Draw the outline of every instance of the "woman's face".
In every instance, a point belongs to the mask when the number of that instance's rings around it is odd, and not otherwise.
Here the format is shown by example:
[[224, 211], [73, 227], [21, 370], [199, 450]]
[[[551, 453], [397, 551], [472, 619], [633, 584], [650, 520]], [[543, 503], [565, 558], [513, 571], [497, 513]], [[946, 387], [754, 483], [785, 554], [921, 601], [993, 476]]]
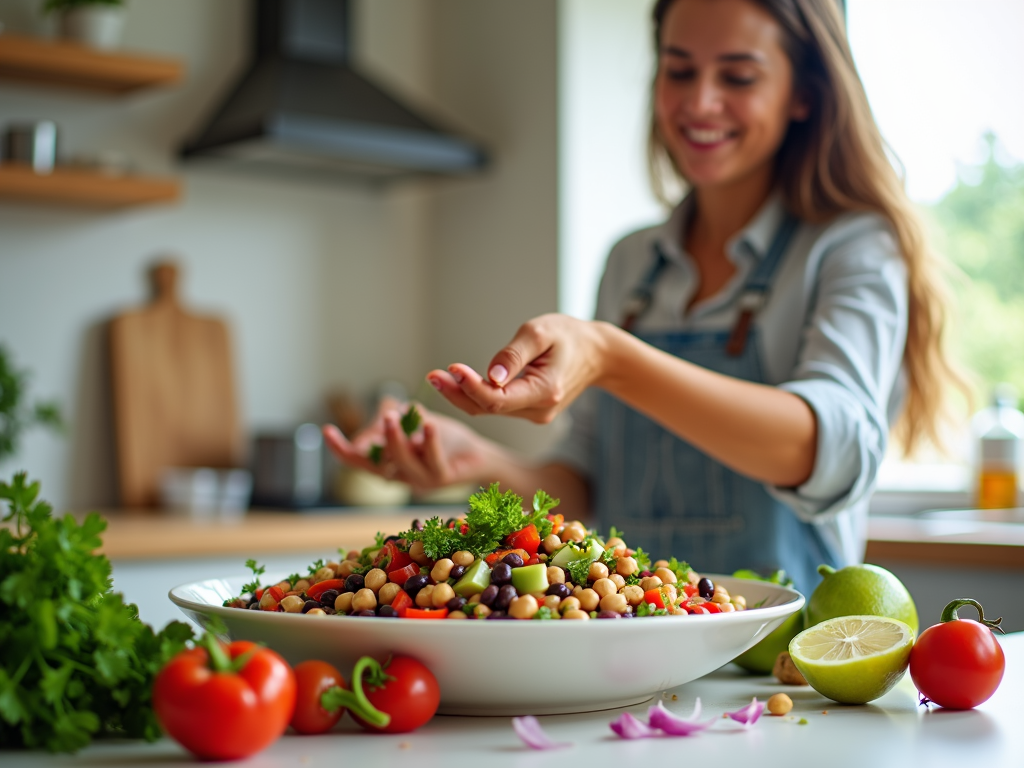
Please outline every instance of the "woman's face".
[[807, 107], [794, 96], [792, 66], [781, 45], [782, 30], [768, 12], [748, 0], [674, 0], [663, 21], [655, 90], [655, 116], [657, 128], [670, 155], [689, 183], [697, 190], [752, 181], [762, 182], [772, 174], [773, 159], [784, 138], [790, 120], [807, 118]]

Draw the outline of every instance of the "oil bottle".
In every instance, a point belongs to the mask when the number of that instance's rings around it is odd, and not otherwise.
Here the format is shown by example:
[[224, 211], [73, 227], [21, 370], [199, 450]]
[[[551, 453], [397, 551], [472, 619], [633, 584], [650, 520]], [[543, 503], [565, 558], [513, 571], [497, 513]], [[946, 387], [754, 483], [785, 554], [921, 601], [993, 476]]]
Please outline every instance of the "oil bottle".
[[976, 470], [977, 476], [976, 504], [979, 509], [1011, 508], [1018, 506], [1018, 497], [1022, 451], [1024, 444], [1024, 413], [1017, 409], [1017, 392], [1010, 384], [999, 384], [994, 391], [992, 405], [977, 414], [973, 419], [972, 430], [976, 436], [977, 452]]

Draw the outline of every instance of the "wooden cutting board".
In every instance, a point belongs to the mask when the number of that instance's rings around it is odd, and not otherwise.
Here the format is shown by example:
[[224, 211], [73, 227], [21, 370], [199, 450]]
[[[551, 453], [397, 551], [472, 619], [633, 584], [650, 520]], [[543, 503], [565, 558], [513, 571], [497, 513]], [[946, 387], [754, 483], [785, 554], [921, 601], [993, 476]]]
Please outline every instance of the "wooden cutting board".
[[171, 263], [160, 263], [151, 270], [154, 293], [152, 303], [116, 316], [109, 324], [109, 336], [120, 503], [127, 508], [155, 506], [159, 500], [160, 476], [165, 467], [205, 467], [224, 468], [240, 466], [243, 456], [228, 328], [219, 318], [189, 313], [181, 304], [177, 292], [178, 267]]

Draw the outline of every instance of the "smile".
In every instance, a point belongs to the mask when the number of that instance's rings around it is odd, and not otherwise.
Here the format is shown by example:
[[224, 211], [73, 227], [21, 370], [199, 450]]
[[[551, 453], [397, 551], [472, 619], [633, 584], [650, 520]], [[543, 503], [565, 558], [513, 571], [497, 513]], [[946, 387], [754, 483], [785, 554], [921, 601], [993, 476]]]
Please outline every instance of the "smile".
[[721, 129], [684, 128], [682, 132], [685, 138], [694, 144], [705, 145], [712, 145], [720, 143], [728, 139], [732, 135], [728, 130]]

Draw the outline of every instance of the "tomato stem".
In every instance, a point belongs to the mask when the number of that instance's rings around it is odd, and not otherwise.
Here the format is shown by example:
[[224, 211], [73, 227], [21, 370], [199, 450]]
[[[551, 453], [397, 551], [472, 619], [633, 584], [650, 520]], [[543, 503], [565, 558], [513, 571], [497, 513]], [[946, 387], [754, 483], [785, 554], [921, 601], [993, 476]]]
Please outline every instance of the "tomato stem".
[[212, 632], [207, 631], [199, 643], [207, 652], [210, 661], [210, 665], [215, 672], [228, 673], [237, 671], [222, 643], [218, 640]]
[[1005, 634], [1004, 630], [999, 626], [1003, 618], [1001, 617], [995, 620], [990, 620], [985, 618], [982, 605], [978, 601], [968, 598], [961, 598], [952, 601], [945, 606], [939, 620], [944, 623], [960, 619], [956, 611], [966, 605], [970, 605], [977, 609], [979, 616], [978, 621], [985, 626], [992, 630], [996, 630]]
[[374, 674], [381, 671], [381, 666], [376, 660], [368, 656], [364, 656], [357, 661], [352, 674], [352, 690], [350, 691], [338, 686], [333, 687], [325, 691], [321, 696], [321, 706], [324, 710], [332, 712], [341, 707], [345, 707], [351, 712], [373, 726], [380, 728], [386, 727], [390, 722], [390, 715], [375, 708], [370, 702], [366, 696], [362, 686], [362, 675], [368, 669]]

